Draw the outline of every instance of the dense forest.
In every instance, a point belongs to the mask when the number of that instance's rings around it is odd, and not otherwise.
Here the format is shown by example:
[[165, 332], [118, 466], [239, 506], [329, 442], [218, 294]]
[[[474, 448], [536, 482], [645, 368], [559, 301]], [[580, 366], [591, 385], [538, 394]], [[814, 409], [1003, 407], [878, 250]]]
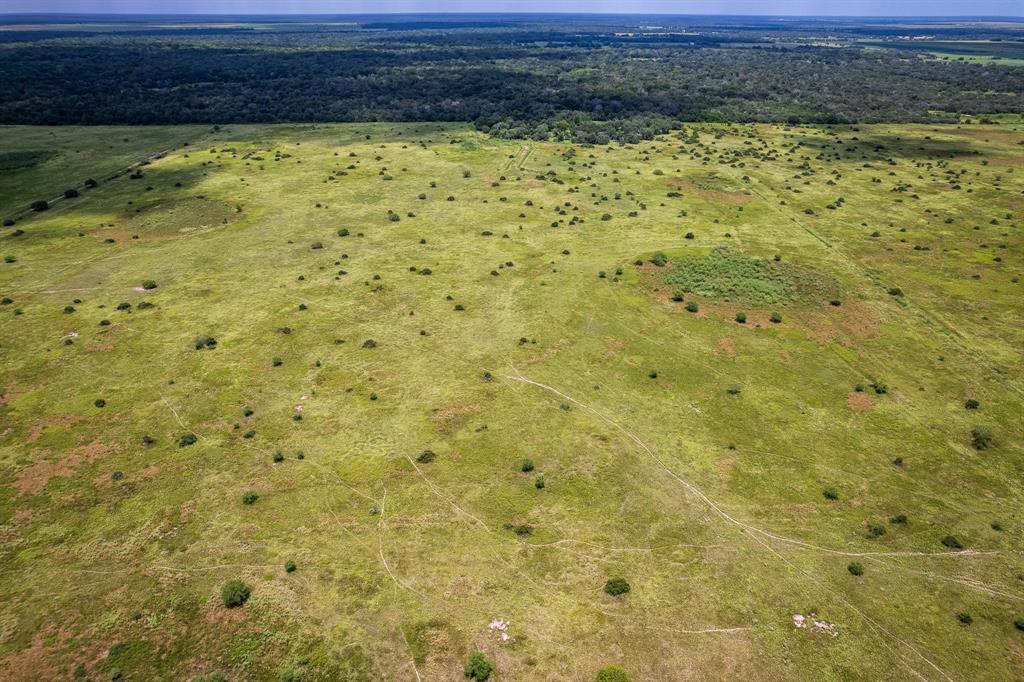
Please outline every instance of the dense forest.
[[[344, 121], [468, 121], [498, 136], [571, 139], [583, 142], [636, 141], [668, 129], [678, 121], [901, 122], [954, 120], [956, 114], [1017, 112], [1024, 109], [1024, 67], [937, 59], [905, 37], [905, 26], [797, 21], [782, 23], [656, 18], [591, 18], [585, 23], [533, 17], [499, 21], [480, 17], [370, 19], [335, 24], [302, 22], [208, 24], [128, 22], [94, 31], [89, 24], [10, 25], [0, 46], [0, 124], [147, 124]], [[1024, 52], [1018, 33], [1001, 23], [990, 30], [940, 25], [926, 27], [928, 37], [941, 37], [945, 44], [968, 38], [998, 47], [1002, 56]]]

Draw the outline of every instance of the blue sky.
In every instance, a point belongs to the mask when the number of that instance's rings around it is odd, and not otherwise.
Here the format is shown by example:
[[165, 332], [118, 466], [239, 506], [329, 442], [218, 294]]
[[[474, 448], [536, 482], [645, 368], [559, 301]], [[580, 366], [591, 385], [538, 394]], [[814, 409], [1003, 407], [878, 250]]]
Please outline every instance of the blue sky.
[[425, 12], [584, 12], [617, 13], [727, 14], [870, 16], [1024, 16], [1024, 0], [886, 0], [545, 0], [187, 0], [0, 0], [0, 12], [139, 13], [340, 13]]

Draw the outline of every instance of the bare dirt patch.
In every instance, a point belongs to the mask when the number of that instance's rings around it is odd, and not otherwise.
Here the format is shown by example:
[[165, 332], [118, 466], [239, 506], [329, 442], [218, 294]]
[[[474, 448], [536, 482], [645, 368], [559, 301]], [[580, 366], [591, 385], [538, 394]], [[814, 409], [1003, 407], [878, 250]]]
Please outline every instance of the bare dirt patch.
[[460, 429], [465, 423], [470, 415], [480, 410], [479, 405], [471, 404], [464, 404], [456, 403], [440, 408], [436, 409], [431, 412], [430, 419], [438, 431], [447, 435], [451, 435]]
[[867, 412], [873, 410], [873, 403], [869, 395], [863, 392], [852, 392], [848, 395], [847, 402], [847, 406], [857, 412]]
[[57, 459], [53, 457], [46, 451], [40, 451], [32, 464], [18, 472], [16, 476], [15, 487], [22, 494], [39, 494], [53, 477], [67, 477], [72, 475], [77, 468], [103, 458], [115, 451], [115, 449], [98, 441], [94, 441], [88, 444], [71, 449], [63, 458]]

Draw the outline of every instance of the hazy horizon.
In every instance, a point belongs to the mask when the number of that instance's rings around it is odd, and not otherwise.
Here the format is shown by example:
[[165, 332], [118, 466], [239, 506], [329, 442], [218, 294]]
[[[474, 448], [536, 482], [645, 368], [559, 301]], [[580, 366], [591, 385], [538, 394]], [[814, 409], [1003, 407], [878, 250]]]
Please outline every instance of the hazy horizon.
[[464, 14], [513, 14], [698, 15], [765, 16], [823, 18], [1024, 18], [1021, 3], [1014, 0], [981, 0], [970, 5], [971, 14], [963, 14], [964, 3], [947, 0], [906, 0], [894, 3], [883, 0], [856, 0], [851, 2], [800, 0], [757, 2], [753, 0], [699, 0], [675, 3], [671, 0], [640, 0], [626, 5], [614, 0], [503, 0], [484, 3], [479, 0], [360, 0], [342, 3], [323, 0], [109, 0], [101, 4], [90, 0], [8, 0], [0, 15], [44, 15], [49, 14], [108, 15], [269, 15]]

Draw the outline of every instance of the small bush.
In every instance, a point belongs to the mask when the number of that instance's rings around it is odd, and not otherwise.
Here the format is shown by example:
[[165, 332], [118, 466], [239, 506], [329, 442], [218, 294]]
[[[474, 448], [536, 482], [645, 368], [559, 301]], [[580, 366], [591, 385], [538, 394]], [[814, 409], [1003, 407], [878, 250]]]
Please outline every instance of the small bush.
[[972, 616], [968, 613], [964, 612], [957, 613], [957, 618], [959, 622], [965, 625], [969, 625], [972, 624], [973, 620]]
[[970, 410], [975, 410], [979, 408], [980, 404], [978, 400], [974, 399], [967, 399], [964, 404], [965, 409]]
[[603, 668], [598, 672], [595, 678], [595, 682], [630, 682], [629, 678], [625, 672], [621, 667], [611, 665]]
[[543, 476], [539, 476], [535, 481], [535, 488], [540, 489], [544, 489], [545, 487], [545, 481]]
[[975, 427], [971, 433], [971, 441], [974, 448], [979, 451], [988, 449], [992, 445], [993, 435], [990, 430], [984, 427]]
[[526, 473], [533, 471], [535, 467], [534, 463], [529, 459], [524, 459], [521, 464], [521, 472]]
[[824, 489], [822, 493], [825, 498], [829, 500], [839, 500], [839, 494], [837, 490], [833, 487], [829, 487]]
[[464, 668], [464, 673], [465, 677], [481, 682], [488, 680], [494, 669], [492, 664], [488, 661], [483, 653], [478, 651], [473, 653], [469, 658]]
[[253, 505], [258, 499], [258, 494], [253, 491], [246, 491], [242, 496], [242, 500], [243, 504], [248, 505]]
[[864, 571], [863, 565], [858, 562], [852, 562], [847, 566], [849, 573], [855, 576], [859, 576], [863, 575]]
[[735, 317], [736, 322], [741, 324], [745, 324], [747, 320], [747, 316], [745, 312], [738, 312]]
[[100, 398], [94, 401], [94, 405], [98, 408], [102, 408], [106, 406], [106, 402], [104, 399]]
[[148, 291], [157, 288], [157, 283], [153, 280], [145, 280], [142, 284], [142, 288]]
[[675, 302], [682, 302], [684, 299], [684, 292], [678, 290], [673, 293], [671, 298]]
[[202, 335], [197, 337], [194, 342], [194, 347], [196, 350], [207, 349], [214, 349], [217, 345], [217, 341], [211, 336]]
[[33, 211], [39, 212], [43, 211], [48, 210], [49, 206], [48, 202], [44, 200], [33, 201], [30, 207]]
[[362, 348], [367, 349], [372, 349], [377, 347], [377, 343], [372, 339], [367, 339], [362, 343]]
[[79, 192], [73, 188], [65, 190], [64, 197], [69, 199], [71, 198], [75, 198], [79, 196]]
[[196, 443], [197, 439], [196, 435], [191, 433], [187, 433], [180, 437], [178, 443], [179, 447], [187, 447], [192, 445]]
[[949, 548], [958, 550], [963, 548], [962, 544], [956, 537], [951, 535], [948, 535], [941, 539], [941, 544]]
[[668, 258], [663, 252], [657, 251], [651, 256], [650, 261], [653, 264], [658, 267], [662, 267], [667, 264]]
[[284, 454], [279, 450], [273, 454], [272, 461], [275, 463], [281, 463], [284, 459]]
[[289, 573], [293, 572], [298, 568], [293, 560], [287, 560], [284, 565], [285, 571]]
[[619, 596], [628, 593], [631, 589], [629, 583], [624, 578], [616, 577], [608, 580], [603, 588], [606, 593], [612, 596]]
[[272, 366], [277, 367], [281, 366], [283, 364], [283, 360], [279, 357], [276, 357], [272, 358]]
[[775, 324], [782, 323], [782, 316], [777, 312], [773, 312], [770, 317], [770, 321]]
[[228, 608], [233, 608], [241, 606], [248, 600], [251, 595], [251, 588], [244, 582], [236, 579], [228, 581], [222, 588], [221, 595], [224, 605]]
[[886, 534], [886, 530], [885, 527], [877, 524], [872, 524], [868, 526], [867, 536], [870, 538], [877, 538], [882, 536]]
[[691, 301], [686, 304], [686, 310], [691, 313], [697, 313], [699, 309], [697, 302]]
[[431, 450], [425, 450], [418, 456], [416, 461], [421, 464], [427, 464], [433, 462], [436, 458], [436, 454]]
[[736, 395], [740, 394], [742, 390], [740, 386], [736, 384], [732, 384], [727, 388], [727, 392], [731, 395]]
[[877, 395], [883, 395], [888, 392], [888, 388], [887, 384], [881, 381], [876, 381], [871, 384], [871, 386]]

